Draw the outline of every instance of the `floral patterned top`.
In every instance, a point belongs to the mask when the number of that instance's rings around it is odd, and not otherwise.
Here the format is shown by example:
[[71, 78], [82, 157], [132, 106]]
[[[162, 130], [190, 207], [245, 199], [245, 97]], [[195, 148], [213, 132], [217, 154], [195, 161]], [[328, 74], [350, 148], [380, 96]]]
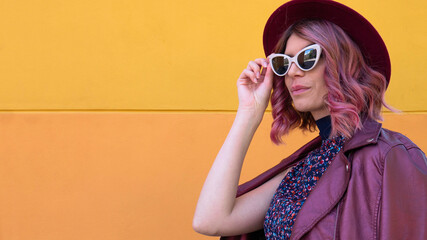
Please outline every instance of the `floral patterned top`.
[[266, 239], [270, 240], [277, 239], [290, 239], [293, 225], [298, 213], [312, 190], [316, 185], [318, 181], [330, 164], [335, 156], [341, 149], [344, 144], [344, 138], [340, 136], [329, 139], [323, 139], [321, 147], [309, 153], [305, 159], [301, 161], [291, 169], [282, 181], [273, 197], [266, 215], [264, 223], [264, 230]]

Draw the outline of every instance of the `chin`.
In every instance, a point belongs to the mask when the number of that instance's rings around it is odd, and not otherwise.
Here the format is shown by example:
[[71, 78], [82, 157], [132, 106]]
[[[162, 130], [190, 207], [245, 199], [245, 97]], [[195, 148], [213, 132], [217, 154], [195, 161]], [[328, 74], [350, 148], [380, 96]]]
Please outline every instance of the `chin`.
[[323, 106], [318, 106], [318, 107], [311, 105], [302, 105], [294, 104], [294, 108], [299, 112], [322, 112], [326, 110], [327, 109]]
[[301, 105], [295, 104], [294, 103], [294, 107], [297, 111], [302, 112], [309, 112], [313, 109], [308, 106]]

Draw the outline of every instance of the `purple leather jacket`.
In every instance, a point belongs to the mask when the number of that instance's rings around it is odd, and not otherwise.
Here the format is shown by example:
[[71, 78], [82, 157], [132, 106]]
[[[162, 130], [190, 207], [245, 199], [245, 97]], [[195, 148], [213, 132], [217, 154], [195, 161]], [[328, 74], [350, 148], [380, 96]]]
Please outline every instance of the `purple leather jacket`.
[[[355, 132], [354, 136], [346, 142], [343, 148], [337, 155], [306, 200], [295, 221], [292, 232], [291, 240], [304, 239], [388, 239], [427, 239], [427, 159], [422, 150], [406, 137], [401, 134], [387, 130], [382, 128], [380, 123], [370, 120], [365, 120], [363, 129]], [[317, 137], [274, 167], [252, 180], [239, 186], [237, 196], [244, 194], [261, 185], [279, 173], [292, 166], [302, 159], [311, 151], [320, 146], [321, 138]], [[226, 237], [221, 237], [222, 240], [245, 240], [266, 239], [262, 230], [238, 236]]]

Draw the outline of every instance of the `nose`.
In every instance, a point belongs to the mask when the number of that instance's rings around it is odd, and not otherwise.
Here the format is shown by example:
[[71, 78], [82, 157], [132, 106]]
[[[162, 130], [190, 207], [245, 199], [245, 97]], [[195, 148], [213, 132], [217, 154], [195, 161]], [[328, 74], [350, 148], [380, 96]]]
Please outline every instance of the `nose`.
[[303, 71], [297, 67], [296, 63], [292, 62], [290, 66], [290, 70], [289, 68], [287, 75], [289, 75], [291, 77], [302, 76], [304, 75], [304, 71]]

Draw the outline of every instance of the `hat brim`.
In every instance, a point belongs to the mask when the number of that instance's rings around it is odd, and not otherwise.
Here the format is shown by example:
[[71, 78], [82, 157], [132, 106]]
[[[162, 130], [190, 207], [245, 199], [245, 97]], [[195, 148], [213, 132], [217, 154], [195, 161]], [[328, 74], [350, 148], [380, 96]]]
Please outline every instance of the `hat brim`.
[[282, 5], [271, 15], [266, 24], [263, 37], [264, 49], [266, 56], [270, 55], [273, 51], [275, 46], [283, 34], [292, 24], [305, 19], [321, 19], [329, 21], [341, 27], [359, 47], [363, 54], [366, 62], [372, 68], [378, 71], [384, 75], [388, 83], [390, 81], [391, 67], [390, 58], [384, 41], [374, 27], [361, 15], [352, 9], [344, 5], [334, 1], [328, 0], [292, 0]]

